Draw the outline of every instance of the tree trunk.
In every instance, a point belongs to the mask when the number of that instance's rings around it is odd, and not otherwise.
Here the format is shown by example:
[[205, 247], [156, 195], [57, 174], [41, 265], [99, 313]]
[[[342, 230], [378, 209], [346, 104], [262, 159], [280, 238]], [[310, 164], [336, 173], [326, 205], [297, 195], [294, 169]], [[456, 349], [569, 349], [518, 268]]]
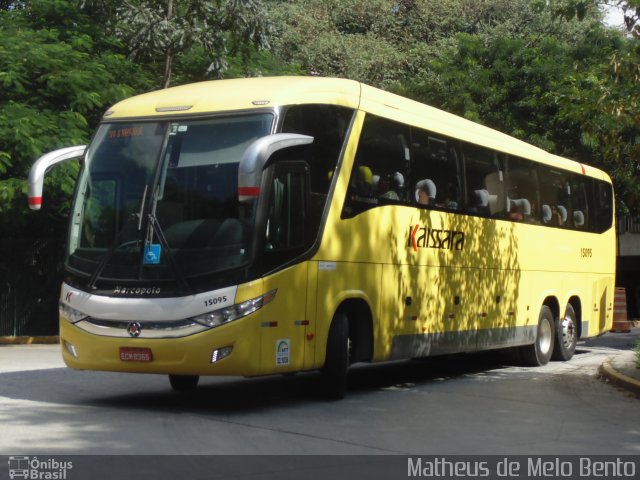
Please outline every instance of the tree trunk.
[[[163, 83], [162, 88], [165, 89], [169, 87], [171, 79], [172, 65], [173, 53], [170, 45], [165, 53], [165, 63]], [[167, 0], [167, 5], [166, 18], [168, 22], [172, 20], [173, 0]]]
[[169, 47], [166, 52], [165, 57], [165, 63], [163, 83], [162, 88], [165, 89], [169, 87], [171, 79], [172, 67], [172, 60], [173, 56], [171, 47]]

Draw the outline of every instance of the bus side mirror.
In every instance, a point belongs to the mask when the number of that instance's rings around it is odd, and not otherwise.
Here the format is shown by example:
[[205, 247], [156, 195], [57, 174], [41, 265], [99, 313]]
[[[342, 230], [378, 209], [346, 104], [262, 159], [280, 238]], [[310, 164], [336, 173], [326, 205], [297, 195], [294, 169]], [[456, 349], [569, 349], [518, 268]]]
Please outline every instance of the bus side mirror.
[[281, 150], [293, 147], [311, 144], [315, 140], [311, 136], [289, 133], [281, 133], [262, 137], [256, 140], [246, 149], [240, 162], [238, 176], [238, 198], [240, 203], [242, 203], [254, 200], [260, 195], [260, 186], [262, 177], [262, 173], [267, 162], [274, 153]]
[[80, 146], [67, 147], [50, 152], [40, 157], [34, 164], [29, 172], [28, 181], [28, 200], [29, 208], [33, 210], [40, 210], [42, 202], [42, 195], [44, 179], [45, 175], [49, 169], [58, 163], [83, 156], [86, 149], [86, 145], [78, 145]]

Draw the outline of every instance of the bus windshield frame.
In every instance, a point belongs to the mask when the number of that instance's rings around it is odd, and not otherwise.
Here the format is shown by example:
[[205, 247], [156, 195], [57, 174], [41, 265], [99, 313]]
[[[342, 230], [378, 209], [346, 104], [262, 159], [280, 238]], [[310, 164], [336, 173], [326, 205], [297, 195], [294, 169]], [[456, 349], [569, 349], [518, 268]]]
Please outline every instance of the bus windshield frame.
[[99, 283], [172, 283], [180, 293], [190, 289], [188, 279], [206, 277], [246, 267], [251, 262], [251, 232], [254, 226], [256, 202], [238, 202], [238, 167], [245, 149], [258, 138], [271, 134], [275, 123], [275, 114], [270, 111], [264, 111], [194, 119], [160, 120], [102, 123], [90, 147], [79, 178], [73, 207], [66, 261], [67, 269], [89, 279], [87, 285], [93, 291]]

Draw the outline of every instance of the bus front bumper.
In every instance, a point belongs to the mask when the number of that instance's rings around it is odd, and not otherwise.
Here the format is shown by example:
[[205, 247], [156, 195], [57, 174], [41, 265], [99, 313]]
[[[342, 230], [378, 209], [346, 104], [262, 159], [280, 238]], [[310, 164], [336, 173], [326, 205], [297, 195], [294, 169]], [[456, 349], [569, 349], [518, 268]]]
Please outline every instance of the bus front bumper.
[[260, 371], [260, 334], [254, 329], [248, 328], [244, 320], [234, 322], [196, 334], [178, 338], [129, 338], [102, 336], [81, 329], [61, 318], [60, 323], [60, 334], [63, 358], [68, 367], [76, 369], [122, 372], [185, 375], [232, 375], [251, 376], [258, 375]]

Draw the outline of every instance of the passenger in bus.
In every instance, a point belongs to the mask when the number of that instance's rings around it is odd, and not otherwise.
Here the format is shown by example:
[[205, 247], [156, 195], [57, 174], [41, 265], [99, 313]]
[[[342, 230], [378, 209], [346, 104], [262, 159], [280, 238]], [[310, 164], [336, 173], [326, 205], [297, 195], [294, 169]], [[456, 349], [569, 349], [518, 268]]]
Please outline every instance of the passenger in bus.
[[524, 218], [524, 213], [522, 205], [513, 205], [509, 213], [509, 218], [512, 220], [518, 221], [522, 221]]
[[454, 200], [456, 197], [455, 191], [455, 187], [449, 182], [443, 190], [443, 194], [436, 204], [436, 206], [447, 209], [452, 210], [456, 210], [458, 207], [458, 203]]
[[[546, 204], [542, 206], [543, 220], [544, 224], [552, 226], [562, 226], [566, 219], [566, 215], [564, 219], [556, 206], [550, 206]], [[564, 213], [566, 214], [566, 209]]]
[[531, 205], [528, 199], [524, 198], [518, 198], [516, 199], [509, 199], [509, 219], [517, 221], [523, 221], [531, 215]]
[[416, 202], [421, 205], [427, 205], [431, 204], [435, 201], [436, 193], [436, 186], [434, 182], [430, 179], [423, 179], [416, 183], [415, 198]]
[[399, 201], [403, 197], [404, 183], [404, 177], [400, 172], [396, 172], [393, 174], [386, 174], [379, 177], [377, 192], [380, 199]]
[[393, 179], [391, 174], [385, 174], [380, 176], [378, 186], [378, 195], [380, 199], [391, 200], [399, 201], [399, 197], [396, 191], [392, 189], [392, 185]]

